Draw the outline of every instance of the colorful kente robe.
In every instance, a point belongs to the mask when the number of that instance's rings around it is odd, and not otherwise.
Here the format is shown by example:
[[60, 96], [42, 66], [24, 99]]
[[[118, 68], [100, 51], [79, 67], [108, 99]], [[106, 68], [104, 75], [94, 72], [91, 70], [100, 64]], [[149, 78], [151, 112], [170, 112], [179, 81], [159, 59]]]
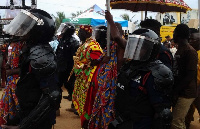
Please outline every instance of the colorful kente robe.
[[[111, 50], [111, 57], [108, 63], [104, 63], [99, 69], [97, 78], [98, 82], [98, 89], [92, 111], [91, 117], [89, 123], [89, 129], [104, 129], [108, 128], [109, 123], [114, 119], [114, 101], [116, 92], [117, 76], [117, 57], [116, 53], [117, 49], [117, 44], [113, 42], [111, 45], [110, 52]], [[105, 48], [103, 56], [107, 53]]]
[[72, 100], [75, 107], [79, 115], [80, 116], [81, 116], [85, 113], [84, 111], [84, 107], [87, 95], [88, 90], [94, 73], [97, 67], [98, 66], [92, 66], [91, 63], [92, 60], [96, 60], [100, 57], [103, 52], [100, 46], [96, 41], [91, 38], [88, 38], [83, 45], [79, 47], [76, 53], [76, 56], [74, 56], [74, 67], [73, 67], [76, 78], [74, 86], [74, 90], [72, 96]]
[[[15, 116], [16, 112], [19, 108], [18, 100], [15, 94], [16, 85], [18, 80], [19, 80], [19, 75], [15, 74], [17, 75], [12, 75], [7, 77], [7, 84], [4, 90], [0, 103], [0, 125], [4, 124], [8, 121], [7, 120], [11, 119]], [[13, 45], [12, 50], [10, 58], [10, 65], [11, 69], [19, 68], [18, 67], [19, 61], [19, 57], [22, 46], [22, 43], [18, 42], [19, 43], [14, 43], [14, 47]]]

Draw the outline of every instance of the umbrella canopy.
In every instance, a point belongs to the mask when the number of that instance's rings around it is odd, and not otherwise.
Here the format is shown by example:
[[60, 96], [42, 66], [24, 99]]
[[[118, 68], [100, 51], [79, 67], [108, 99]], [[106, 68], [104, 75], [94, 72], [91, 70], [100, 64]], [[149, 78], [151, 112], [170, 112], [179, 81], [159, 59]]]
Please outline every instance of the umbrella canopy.
[[111, 5], [112, 9], [125, 9], [130, 10], [134, 12], [141, 11], [148, 11], [164, 13], [165, 12], [186, 12], [187, 10], [191, 10], [191, 8], [182, 0], [111, 0], [110, 3], [110, 7]]

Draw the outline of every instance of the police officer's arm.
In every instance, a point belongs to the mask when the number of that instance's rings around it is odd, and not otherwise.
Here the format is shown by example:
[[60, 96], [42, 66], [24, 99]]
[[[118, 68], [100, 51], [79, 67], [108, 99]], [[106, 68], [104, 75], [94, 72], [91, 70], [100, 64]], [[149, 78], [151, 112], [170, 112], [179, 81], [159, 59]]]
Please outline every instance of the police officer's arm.
[[170, 125], [172, 120], [172, 114], [170, 110], [171, 106], [171, 102], [169, 97], [171, 93], [170, 91], [171, 91], [173, 84], [174, 81], [172, 72], [171, 71], [169, 68], [162, 64], [160, 64], [155, 67], [151, 67], [152, 76], [150, 76], [146, 82], [147, 86], [147, 92], [151, 103], [155, 111], [154, 120], [154, 125], [153, 123], [154, 129], [162, 129], [160, 128], [170, 129]]
[[161, 93], [152, 87], [156, 87], [156, 84], [154, 83], [153, 82], [154, 86], [150, 87], [148, 88], [149, 96], [150, 99], [153, 106], [155, 112], [153, 122], [153, 128], [156, 129], [162, 129], [160, 128], [170, 129], [170, 127], [172, 119], [172, 114], [170, 110], [171, 107], [170, 102], [171, 101], [164, 101], [163, 95], [161, 95]]
[[106, 10], [105, 13], [105, 17], [108, 22], [110, 25], [110, 32], [112, 37], [114, 41], [116, 41], [119, 46], [124, 49], [125, 49], [126, 45], [126, 40], [121, 37], [123, 36], [121, 36], [119, 31], [113, 20], [113, 18], [110, 12]]

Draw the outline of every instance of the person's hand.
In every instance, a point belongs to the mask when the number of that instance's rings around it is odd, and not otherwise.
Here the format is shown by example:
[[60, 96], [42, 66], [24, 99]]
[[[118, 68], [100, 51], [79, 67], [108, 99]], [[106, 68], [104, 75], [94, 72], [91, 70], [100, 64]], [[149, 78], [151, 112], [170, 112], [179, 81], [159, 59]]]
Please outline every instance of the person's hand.
[[4, 129], [19, 129], [19, 126], [10, 126], [6, 125], [2, 125], [0, 126]]
[[105, 18], [109, 23], [112, 22], [113, 22], [113, 17], [109, 11], [107, 10], [105, 10]]
[[111, 57], [106, 55], [103, 57], [102, 63], [108, 63]]

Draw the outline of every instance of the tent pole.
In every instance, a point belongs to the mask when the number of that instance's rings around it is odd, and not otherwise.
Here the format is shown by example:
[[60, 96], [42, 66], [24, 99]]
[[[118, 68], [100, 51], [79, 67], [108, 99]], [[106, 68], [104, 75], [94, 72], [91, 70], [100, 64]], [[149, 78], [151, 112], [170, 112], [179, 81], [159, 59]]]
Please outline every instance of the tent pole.
[[200, 35], [200, 0], [198, 0], [198, 13], [199, 17], [198, 15], [199, 22], [198, 25], [199, 37]]
[[143, 11], [141, 11], [141, 21], [145, 20], [143, 18]]
[[[107, 21], [107, 56], [110, 56], [110, 23], [109, 25]], [[110, 0], [106, 0], [107, 9], [110, 13]]]
[[147, 10], [145, 10], [145, 21], [147, 18]]

